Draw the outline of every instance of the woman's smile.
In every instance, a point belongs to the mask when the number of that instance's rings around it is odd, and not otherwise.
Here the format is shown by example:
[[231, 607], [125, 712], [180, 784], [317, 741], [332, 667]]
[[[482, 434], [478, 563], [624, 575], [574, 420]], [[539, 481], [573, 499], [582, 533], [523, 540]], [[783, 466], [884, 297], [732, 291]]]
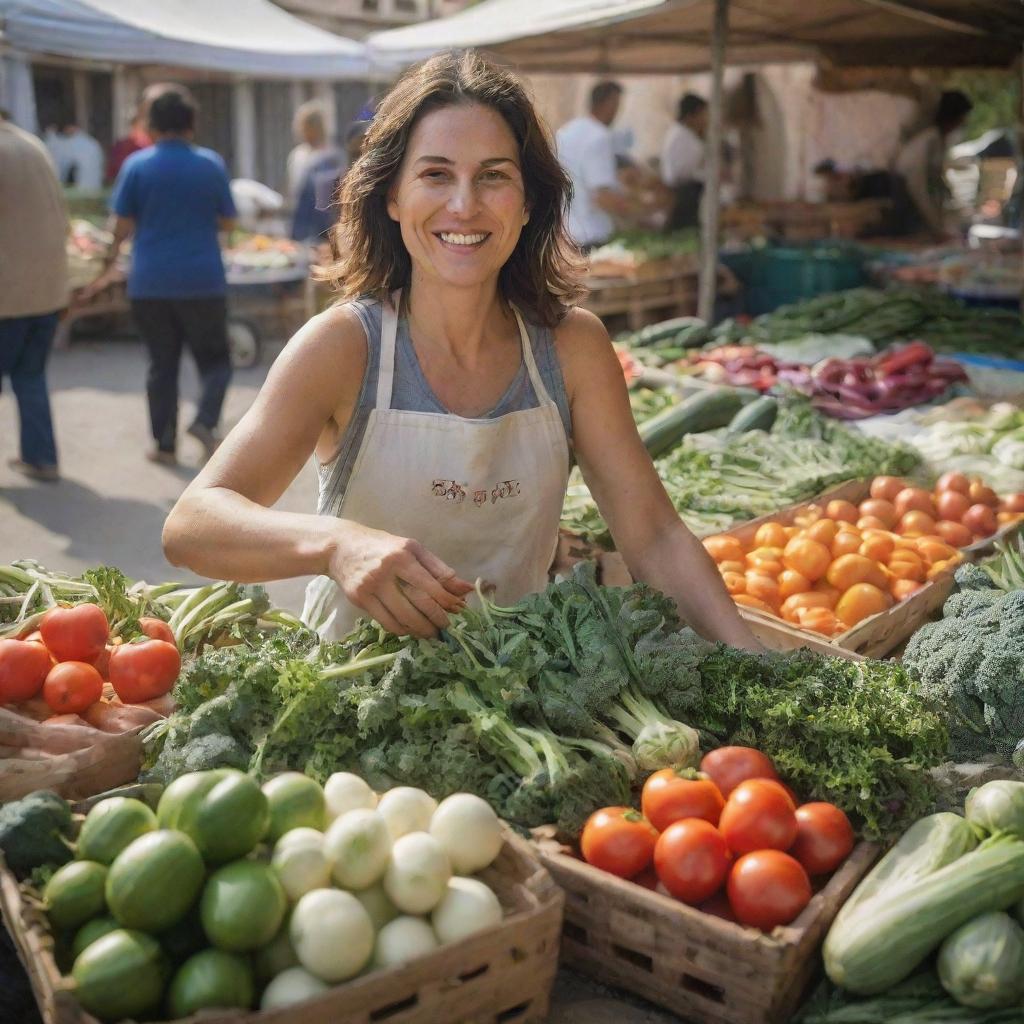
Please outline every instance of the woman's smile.
[[490, 232], [468, 232], [438, 231], [433, 234], [438, 238], [444, 248], [448, 251], [460, 254], [471, 254], [484, 246], [490, 236]]

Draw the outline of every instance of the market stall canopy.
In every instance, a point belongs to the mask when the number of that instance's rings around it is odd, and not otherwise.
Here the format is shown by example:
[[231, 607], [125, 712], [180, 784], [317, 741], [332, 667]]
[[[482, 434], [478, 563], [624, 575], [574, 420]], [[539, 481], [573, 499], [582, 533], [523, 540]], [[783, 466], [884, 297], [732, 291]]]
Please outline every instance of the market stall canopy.
[[[520, 0], [485, 0], [452, 16], [375, 34], [367, 40], [372, 55], [383, 63], [401, 67], [448, 48], [480, 48], [525, 71], [632, 73], [675, 73], [708, 69], [714, 0], [553, 0], [525, 4]], [[849, 66], [1007, 66], [1019, 55], [1024, 37], [1024, 5], [1000, 0], [731, 0], [726, 59], [729, 65], [814, 60]]]
[[305, 23], [266, 0], [232, 0], [228, 3], [205, 0], [160, 0], [154, 3], [137, 0], [0, 0], [0, 27], [8, 44], [22, 50], [129, 64], [157, 64], [245, 74], [260, 77], [343, 79], [365, 77], [371, 68], [364, 45]]

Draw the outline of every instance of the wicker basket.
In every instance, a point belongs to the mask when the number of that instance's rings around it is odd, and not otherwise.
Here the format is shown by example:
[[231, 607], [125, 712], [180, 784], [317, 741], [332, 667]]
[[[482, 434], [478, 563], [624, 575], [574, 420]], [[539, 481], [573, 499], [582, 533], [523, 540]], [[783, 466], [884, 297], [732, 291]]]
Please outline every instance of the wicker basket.
[[637, 994], [690, 1021], [705, 1024], [780, 1024], [790, 1018], [818, 967], [818, 949], [833, 918], [877, 856], [878, 848], [865, 842], [859, 845], [791, 926], [776, 928], [770, 935], [719, 918], [592, 867], [547, 839], [538, 842], [543, 862], [566, 895], [562, 962], [582, 973]]
[[[289, 1008], [269, 1012], [207, 1011], [187, 1019], [187, 1024], [448, 1024], [522, 1024], [545, 1021], [557, 966], [564, 897], [527, 843], [509, 833], [496, 861], [479, 876], [495, 891], [506, 914], [501, 924], [394, 970], [378, 971], [332, 989], [324, 995]], [[32, 984], [44, 1024], [99, 1024], [75, 1001], [72, 982], [60, 974], [53, 955], [54, 944], [39, 900], [6, 868], [0, 856], [0, 912]]]

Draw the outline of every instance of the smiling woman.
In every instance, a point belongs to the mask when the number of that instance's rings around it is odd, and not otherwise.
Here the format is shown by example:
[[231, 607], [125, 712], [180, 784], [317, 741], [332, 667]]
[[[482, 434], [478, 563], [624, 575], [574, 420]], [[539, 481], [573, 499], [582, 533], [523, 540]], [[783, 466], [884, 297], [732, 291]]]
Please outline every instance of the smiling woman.
[[[325, 637], [340, 637], [365, 613], [397, 634], [432, 635], [462, 606], [477, 578], [493, 587], [498, 601], [510, 602], [544, 587], [552, 560], [571, 457], [576, 457], [632, 573], [674, 597], [684, 618], [707, 636], [756, 649], [707, 554], [674, 512], [636, 432], [619, 364], [601, 321], [578, 308], [580, 259], [563, 226], [572, 187], [520, 82], [506, 71], [473, 53], [440, 55], [407, 72], [381, 104], [342, 190], [340, 219], [333, 231], [334, 262], [323, 272], [345, 300], [307, 323], [278, 360], [256, 401], [173, 509], [163, 532], [167, 558], [203, 574], [249, 581], [313, 574], [303, 615]], [[271, 508], [312, 453], [321, 479], [317, 516], [286, 513]]]

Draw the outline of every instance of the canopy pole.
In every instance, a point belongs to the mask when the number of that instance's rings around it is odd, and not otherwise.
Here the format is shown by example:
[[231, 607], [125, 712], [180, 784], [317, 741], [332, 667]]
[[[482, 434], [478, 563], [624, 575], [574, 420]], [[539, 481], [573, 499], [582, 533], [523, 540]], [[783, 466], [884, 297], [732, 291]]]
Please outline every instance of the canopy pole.
[[711, 47], [711, 63], [712, 73], [708, 128], [706, 144], [706, 166], [702, 226], [701, 260], [698, 295], [698, 315], [709, 324], [713, 318], [716, 293], [722, 151], [724, 124], [723, 110], [724, 100], [724, 69], [728, 22], [729, 0], [715, 0]]

